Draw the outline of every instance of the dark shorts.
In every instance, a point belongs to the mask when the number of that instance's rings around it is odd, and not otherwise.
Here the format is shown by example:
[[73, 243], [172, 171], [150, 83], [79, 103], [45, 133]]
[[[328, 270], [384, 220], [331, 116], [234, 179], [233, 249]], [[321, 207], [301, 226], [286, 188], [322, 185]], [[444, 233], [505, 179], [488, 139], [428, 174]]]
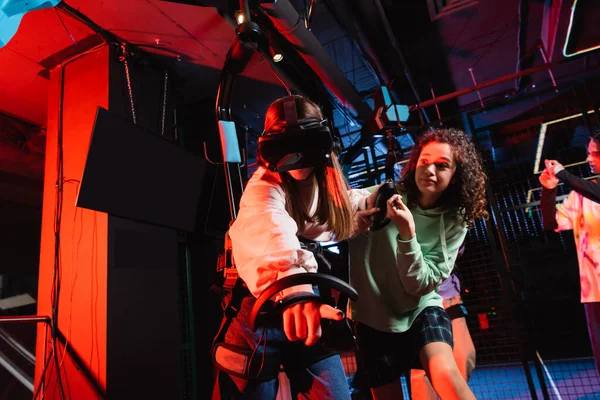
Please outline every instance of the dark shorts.
[[408, 331], [400, 333], [383, 332], [357, 322], [356, 327], [358, 346], [358, 361], [366, 374], [368, 385], [372, 388], [385, 385], [394, 381], [411, 369], [422, 369], [419, 357], [420, 350], [427, 344], [435, 342], [444, 342], [453, 347], [452, 324], [450, 319], [444, 309], [435, 306], [425, 308], [414, 321], [411, 327]]

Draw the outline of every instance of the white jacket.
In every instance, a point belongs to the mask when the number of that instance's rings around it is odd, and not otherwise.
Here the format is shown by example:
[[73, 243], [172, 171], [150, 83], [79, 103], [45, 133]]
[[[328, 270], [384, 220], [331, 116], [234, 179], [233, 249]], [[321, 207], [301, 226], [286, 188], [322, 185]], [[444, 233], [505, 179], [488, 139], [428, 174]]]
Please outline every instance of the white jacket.
[[[239, 274], [252, 294], [256, 297], [273, 282], [287, 276], [300, 273], [311, 273], [317, 271], [317, 263], [311, 251], [301, 249], [297, 235], [316, 241], [330, 241], [335, 239], [326, 226], [313, 223], [307, 223], [303, 232], [298, 232], [297, 224], [287, 212], [285, 206], [285, 196], [279, 176], [260, 167], [249, 180], [241, 198], [238, 216], [228, 231], [232, 241], [233, 258]], [[276, 299], [295, 292], [304, 291], [312, 291], [311, 285], [301, 285], [284, 290]], [[317, 208], [318, 193], [316, 191], [309, 208], [311, 216], [315, 213]], [[350, 190], [351, 197], [360, 195]], [[358, 204], [355, 198], [352, 204]]]

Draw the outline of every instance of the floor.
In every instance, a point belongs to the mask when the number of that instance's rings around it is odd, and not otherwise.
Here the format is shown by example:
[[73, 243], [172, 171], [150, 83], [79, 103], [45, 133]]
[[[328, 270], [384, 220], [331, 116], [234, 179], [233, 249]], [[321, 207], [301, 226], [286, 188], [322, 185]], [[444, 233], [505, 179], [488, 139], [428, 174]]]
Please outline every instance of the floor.
[[[556, 400], [600, 400], [600, 379], [592, 358], [584, 358], [580, 359], [556, 360], [552, 361], [546, 360], [541, 360], [541, 373], [543, 374], [549, 399]], [[522, 364], [513, 364], [489, 365], [478, 365], [473, 372], [469, 385], [476, 396], [480, 400], [490, 400], [503, 399], [518, 400], [533, 399]], [[539, 379], [534, 364], [530, 363], [530, 369], [536, 392], [537, 399], [544, 399]], [[346, 370], [349, 376], [355, 371], [356, 365], [353, 357], [346, 355], [342, 359]], [[404, 377], [402, 379], [405, 391], [405, 398], [409, 399]]]
[[[585, 358], [581, 359], [555, 360], [541, 360], [541, 373], [543, 374], [549, 399], [556, 400], [600, 400], [600, 379], [592, 358]], [[469, 385], [474, 393], [478, 400], [495, 400], [499, 399], [522, 400], [533, 399], [522, 364], [513, 364], [491, 365], [478, 365], [473, 372]], [[536, 391], [537, 399], [544, 399], [543, 394], [535, 367], [532, 362], [529, 366]], [[289, 383], [283, 374], [280, 380], [281, 385], [278, 400], [291, 399], [289, 392]], [[357, 368], [353, 357], [345, 355], [342, 359], [348, 375], [352, 375]], [[402, 380], [405, 391], [405, 398], [409, 400], [407, 388], [403, 377]], [[353, 398], [363, 398], [362, 394]]]
[[[549, 399], [576, 400], [585, 400], [600, 399], [600, 378], [591, 358], [579, 359], [548, 361], [542, 361], [542, 371], [547, 389]], [[475, 370], [469, 384], [478, 399], [512, 399], [516, 400], [533, 398], [528, 385], [526, 376], [522, 364], [507, 364], [509, 365], [478, 366]], [[544, 399], [537, 374], [534, 368], [531, 364], [530, 368], [536, 389], [537, 399]]]

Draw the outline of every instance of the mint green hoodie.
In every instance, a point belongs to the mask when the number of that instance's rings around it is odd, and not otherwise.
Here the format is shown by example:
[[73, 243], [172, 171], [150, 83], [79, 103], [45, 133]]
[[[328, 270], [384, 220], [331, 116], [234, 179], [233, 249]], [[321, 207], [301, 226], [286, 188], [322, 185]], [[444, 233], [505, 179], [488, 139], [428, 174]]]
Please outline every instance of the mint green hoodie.
[[[453, 217], [449, 211], [442, 207], [424, 210], [418, 207], [411, 210], [415, 224], [416, 235], [409, 241], [399, 240], [397, 226], [392, 222], [379, 231], [364, 233], [350, 240], [350, 284], [358, 291], [358, 300], [350, 304], [352, 320], [365, 324], [377, 330], [389, 332], [406, 332], [423, 309], [429, 306], [442, 307], [442, 299], [437, 292], [438, 285], [450, 275], [456, 259], [459, 248], [467, 234], [467, 227], [460, 217]], [[378, 186], [365, 189], [365, 196], [373, 192]], [[405, 194], [402, 201], [407, 202]]]

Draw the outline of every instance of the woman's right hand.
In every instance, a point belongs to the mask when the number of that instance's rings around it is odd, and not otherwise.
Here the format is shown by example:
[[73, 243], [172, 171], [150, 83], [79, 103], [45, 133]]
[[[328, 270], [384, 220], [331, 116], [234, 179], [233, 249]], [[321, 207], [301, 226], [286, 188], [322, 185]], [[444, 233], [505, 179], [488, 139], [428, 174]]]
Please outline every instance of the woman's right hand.
[[416, 235], [416, 230], [413, 216], [409, 208], [403, 203], [401, 195], [395, 194], [387, 200], [387, 210], [386, 217], [395, 223], [398, 229], [400, 238], [406, 241], [410, 240]]
[[322, 336], [321, 319], [329, 319], [339, 321], [344, 318], [344, 312], [329, 305], [318, 302], [309, 301], [307, 302], [297, 303], [290, 306], [283, 311], [283, 327], [287, 338], [291, 341], [295, 341], [302, 340], [306, 346], [312, 346], [316, 344]]

